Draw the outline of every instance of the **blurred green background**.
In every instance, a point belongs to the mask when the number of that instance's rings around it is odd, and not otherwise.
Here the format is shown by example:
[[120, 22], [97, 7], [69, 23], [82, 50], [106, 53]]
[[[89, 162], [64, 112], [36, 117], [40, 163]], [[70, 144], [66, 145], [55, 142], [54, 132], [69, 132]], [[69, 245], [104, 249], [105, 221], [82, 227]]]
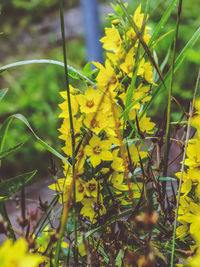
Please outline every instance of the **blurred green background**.
[[[27, 118], [38, 135], [61, 153], [62, 141], [57, 138], [59, 134], [57, 130], [60, 126], [61, 122], [58, 118], [59, 110], [58, 105], [62, 100], [58, 92], [64, 88], [64, 73], [61, 67], [50, 65], [35, 65], [29, 66], [28, 65], [3, 72], [0, 76], [0, 88], [9, 88], [9, 92], [0, 104], [0, 125], [8, 115], [16, 113], [22, 113]], [[3, 0], [0, 5], [1, 9], [0, 23], [1, 27], [0, 31], [1, 33], [0, 37], [1, 47], [0, 51], [1, 59], [0, 65], [4, 65], [17, 61], [28, 59], [36, 59], [45, 58], [63, 61], [61, 42], [57, 40], [57, 33], [58, 29], [53, 24], [54, 19], [59, 17], [58, 0], [50, 0], [46, 1], [34, 0]], [[32, 135], [20, 121], [14, 121], [9, 130], [6, 146], [8, 148], [20, 142], [26, 142], [21, 151], [4, 159], [0, 174], [1, 177], [8, 177], [16, 175], [24, 171], [28, 171], [34, 169], [38, 169], [38, 179], [48, 177], [48, 168], [50, 165], [50, 156], [35, 140]], [[174, 90], [173, 94], [186, 109], [192, 97], [200, 61], [199, 41], [188, 53], [183, 65], [175, 75]], [[191, 1], [183, 1], [183, 6], [177, 51], [178, 54], [199, 26], [199, 0], [193, 0]], [[75, 35], [72, 34], [67, 41], [68, 63], [80, 70], [86, 62], [86, 51], [84, 43], [84, 36], [79, 34]], [[150, 3], [150, 12], [149, 25], [154, 28], [162, 16], [170, 1], [151, 0]], [[162, 118], [166, 105], [166, 100], [167, 92], [162, 92], [151, 110], [151, 114], [156, 122]], [[173, 32], [160, 41], [155, 50], [158, 58], [158, 64], [160, 65], [165, 57], [172, 42]], [[176, 22], [176, 8], [173, 13], [160, 33], [160, 35], [164, 34], [175, 28]], [[79, 5], [79, 1], [72, 0], [64, 1], [66, 10], [76, 9]], [[176, 105], [172, 105], [173, 112], [172, 116], [173, 120], [178, 120], [181, 115], [181, 112]], [[129, 8], [131, 14], [138, 5], [140, 1], [130, 1]], [[164, 74], [168, 70], [171, 64], [171, 56], [164, 70]], [[103, 35], [105, 25], [108, 25], [108, 21], [103, 21], [101, 30]], [[101, 1], [101, 3], [109, 5], [112, 1]], [[59, 166], [61, 165], [60, 160], [54, 159]], [[143, 5], [146, 1], [141, 1]], [[49, 27], [49, 22], [51, 22], [51, 27]], [[52, 31], [52, 26], [55, 31]]]

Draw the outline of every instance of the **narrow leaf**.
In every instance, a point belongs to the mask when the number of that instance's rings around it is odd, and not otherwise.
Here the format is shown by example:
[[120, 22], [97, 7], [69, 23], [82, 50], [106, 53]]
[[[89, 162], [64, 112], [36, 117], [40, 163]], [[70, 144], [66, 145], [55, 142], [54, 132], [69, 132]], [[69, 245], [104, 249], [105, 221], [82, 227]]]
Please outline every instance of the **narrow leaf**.
[[34, 136], [37, 140], [45, 149], [49, 151], [57, 157], [64, 161], [65, 162], [70, 166], [71, 166], [71, 165], [67, 159], [58, 152], [45, 142], [41, 139], [40, 138], [33, 130], [28, 121], [22, 114], [15, 114], [11, 116], [15, 118], [16, 118], [23, 122], [29, 129], [33, 134]]
[[[175, 62], [174, 73], [178, 70], [187, 55], [187, 53], [196, 42], [198, 39], [200, 35], [200, 26], [185, 46], [177, 58]], [[144, 109], [141, 115], [141, 117], [148, 111], [158, 95], [161, 93], [164, 88], [162, 83], [159, 84], [159, 85], [153, 93], [151, 100], [148, 103]], [[168, 83], [170, 78], [171, 71], [169, 70], [165, 76], [164, 78], [166, 86], [167, 86]]]
[[122, 265], [122, 261], [124, 256], [124, 252], [121, 248], [116, 258], [116, 266], [121, 267]]
[[149, 48], [151, 46], [153, 42], [157, 37], [158, 34], [160, 30], [165, 24], [173, 9], [177, 0], [172, 0], [169, 5], [167, 9], [160, 20], [156, 27], [150, 40], [148, 46], [149, 44]]
[[176, 178], [168, 177], [158, 177], [156, 178], [160, 181], [177, 181], [177, 179]]
[[10, 197], [15, 193], [24, 185], [30, 181], [35, 174], [36, 174], [37, 170], [33, 170], [35, 171], [25, 173], [20, 175], [13, 178], [8, 179], [0, 182], [0, 196], [4, 198], [0, 200], [2, 201], [9, 198]]
[[0, 92], [0, 101], [1, 101], [8, 91], [7, 87], [6, 89], [1, 89]]
[[21, 149], [21, 148], [24, 144], [25, 143], [22, 143], [18, 144], [15, 146], [7, 150], [5, 150], [1, 152], [0, 153], [0, 159], [1, 159], [9, 155], [14, 153], [20, 149]]
[[[6, 70], [12, 68], [19, 66], [27, 65], [32, 64], [50, 64], [57, 65], [63, 67], [64, 67], [64, 63], [59, 61], [46, 59], [40, 59], [36, 60], [29, 60], [21, 61], [13, 63], [0, 67], [0, 71]], [[96, 86], [94, 82], [93, 82], [87, 77], [71, 66], [68, 65], [68, 72], [69, 76], [73, 78], [74, 79], [82, 80], [83, 79], [89, 82], [91, 85]]]

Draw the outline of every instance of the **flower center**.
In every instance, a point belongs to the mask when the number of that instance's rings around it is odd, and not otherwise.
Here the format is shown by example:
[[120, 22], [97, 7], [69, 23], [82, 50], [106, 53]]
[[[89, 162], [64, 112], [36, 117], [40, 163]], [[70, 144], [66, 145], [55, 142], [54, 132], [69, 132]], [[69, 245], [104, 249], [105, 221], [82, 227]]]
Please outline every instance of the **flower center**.
[[93, 100], [89, 100], [86, 102], [86, 106], [89, 108], [92, 108], [94, 105], [94, 101]]
[[117, 79], [116, 76], [112, 76], [110, 80], [109, 79], [109, 84], [116, 84], [117, 83]]
[[101, 153], [102, 149], [101, 150], [100, 146], [97, 146], [93, 148], [93, 153], [98, 155], [99, 154]]
[[99, 127], [99, 124], [97, 120], [96, 119], [92, 119], [94, 120], [91, 120], [90, 124], [91, 128], [94, 128]]
[[118, 48], [121, 46], [121, 40], [119, 38], [116, 42], [117, 49]]
[[96, 185], [91, 183], [90, 183], [88, 187], [88, 188], [91, 192], [96, 190]]
[[79, 193], [83, 193], [84, 191], [84, 186], [81, 184], [79, 184], [78, 187], [78, 191]]

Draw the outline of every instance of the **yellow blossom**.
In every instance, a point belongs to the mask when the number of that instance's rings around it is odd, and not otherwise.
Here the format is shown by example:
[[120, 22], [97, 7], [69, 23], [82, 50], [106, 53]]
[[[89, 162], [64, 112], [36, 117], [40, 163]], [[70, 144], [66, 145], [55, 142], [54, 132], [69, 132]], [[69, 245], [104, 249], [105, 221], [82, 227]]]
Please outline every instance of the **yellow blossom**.
[[[61, 128], [58, 129], [61, 134], [59, 137], [60, 139], [67, 140], [71, 137], [70, 118], [69, 120], [69, 118], [65, 118], [62, 123]], [[79, 133], [80, 131], [81, 126], [82, 124], [82, 120], [81, 118], [77, 119], [75, 116], [73, 119], [73, 127], [75, 135]]]
[[152, 133], [153, 131], [154, 126], [155, 128], [155, 123], [151, 122], [150, 119], [151, 118], [146, 117], [146, 113], [139, 121], [139, 127], [140, 131], [148, 133]]
[[95, 89], [92, 88], [94, 87], [89, 86], [85, 92], [85, 94], [83, 95], [81, 94], [77, 96], [77, 100], [80, 105], [80, 109], [82, 113], [87, 113], [96, 112], [101, 98], [102, 96], [102, 94], [100, 94], [99, 90]]
[[105, 62], [105, 67], [99, 63], [97, 62], [93, 62], [93, 63], [96, 67], [100, 69], [100, 70], [96, 78], [98, 85], [102, 90], [106, 90], [108, 87], [110, 91], [111, 91], [115, 90], [118, 84], [118, 79], [116, 74], [112, 66], [111, 65], [110, 61], [107, 58]]
[[38, 267], [40, 263], [44, 262], [46, 258], [38, 254], [34, 254], [28, 253], [28, 245], [25, 239], [24, 238], [20, 238], [15, 242], [13, 243], [11, 239], [7, 239], [4, 243], [0, 248], [0, 266], [3, 267]]
[[[60, 193], [59, 200], [60, 203], [62, 203], [66, 201], [68, 196], [68, 192], [71, 184], [72, 182], [72, 175], [68, 175], [67, 178], [61, 178], [57, 180], [57, 182], [50, 185], [48, 187], [52, 190]], [[82, 179], [78, 178], [77, 180], [76, 178], [76, 202], [78, 202], [82, 201], [83, 198], [85, 193], [85, 183]]]
[[94, 135], [90, 140], [88, 145], [85, 148], [85, 152], [90, 158], [91, 164], [92, 162], [93, 167], [95, 167], [101, 163], [101, 161], [112, 161], [113, 157], [111, 152], [109, 150], [111, 145], [111, 141], [110, 140], [106, 140], [100, 141], [102, 140], [98, 137]]
[[100, 40], [103, 44], [103, 48], [107, 50], [110, 50], [114, 52], [118, 52], [119, 51], [121, 47], [121, 43], [122, 43], [120, 35], [118, 31], [115, 27], [116, 26], [112, 25], [112, 28], [105, 28], [105, 30], [106, 36], [104, 37]]
[[153, 68], [150, 62], [146, 62], [144, 65], [144, 77], [147, 82], [151, 84], [156, 85], [153, 81]]
[[[59, 118], [69, 118], [68, 102], [66, 99], [63, 103], [59, 104], [60, 109], [61, 107], [62, 112], [59, 116]], [[71, 95], [71, 99], [70, 97], [71, 101], [72, 113], [74, 115], [76, 115], [78, 111], [78, 104], [77, 100], [76, 95]]]
[[98, 194], [102, 189], [102, 187], [93, 177], [91, 180], [87, 182], [86, 187], [86, 192], [87, 196], [92, 197], [93, 197], [97, 198]]
[[99, 198], [84, 198], [81, 203], [83, 204], [83, 206], [80, 212], [83, 216], [85, 216], [89, 217], [91, 222], [95, 223], [99, 215], [101, 216], [105, 214], [106, 213], [106, 209], [103, 203], [102, 197], [101, 193], [98, 197]]
[[129, 78], [130, 76], [130, 79], [133, 75], [133, 70], [135, 63], [134, 55], [135, 55], [133, 46], [126, 55], [125, 60], [120, 66], [120, 67], [124, 73], [128, 75]]
[[113, 156], [113, 161], [111, 165], [112, 169], [116, 171], [117, 172], [123, 172], [124, 170], [124, 166], [123, 159], [120, 157], [118, 157], [119, 150], [115, 150], [112, 152]]
[[140, 164], [140, 157], [141, 159], [141, 160], [147, 157], [148, 155], [149, 154], [145, 151], [140, 151], [141, 147], [141, 145], [137, 146], [134, 144], [132, 144], [129, 148], [129, 152], [131, 160], [131, 163], [135, 165], [133, 166], [139, 166]]
[[119, 172], [113, 172], [110, 177], [109, 180], [113, 187], [113, 189], [117, 192], [115, 193], [120, 193], [122, 191], [128, 191], [128, 187], [129, 186], [122, 184], [124, 179], [124, 175], [122, 174], [117, 173]]
[[86, 114], [84, 121], [85, 126], [93, 132], [97, 134], [99, 134], [101, 130], [103, 130], [107, 125], [107, 117], [105, 113], [103, 112], [98, 112], [95, 116], [95, 113], [90, 113]]

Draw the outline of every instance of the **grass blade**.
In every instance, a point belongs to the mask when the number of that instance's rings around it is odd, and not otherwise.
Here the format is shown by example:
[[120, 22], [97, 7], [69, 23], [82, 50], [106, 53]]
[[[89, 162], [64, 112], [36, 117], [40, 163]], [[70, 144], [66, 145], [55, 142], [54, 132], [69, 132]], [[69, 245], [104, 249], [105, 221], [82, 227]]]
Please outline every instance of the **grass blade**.
[[30, 181], [35, 174], [36, 174], [37, 170], [35, 170], [33, 171], [18, 175], [18, 176], [4, 180], [0, 182], [0, 196], [4, 198], [0, 200], [1, 201], [2, 201], [9, 198], [10, 197], [15, 193], [24, 185]]
[[[196, 42], [200, 36], [200, 27], [199, 27], [188, 42], [182, 50], [178, 57], [176, 59], [174, 69], [174, 73], [176, 73], [176, 72], [179, 68], [183, 62], [189, 50]], [[153, 101], [155, 101], [157, 96], [161, 93], [164, 88], [163, 84], [161, 83], [160, 83], [154, 92], [151, 99], [146, 106], [143, 111], [141, 115], [141, 117], [147, 112], [153, 103]], [[168, 86], [168, 84], [171, 72], [170, 73], [170, 69], [165, 76], [164, 78], [166, 86]]]
[[[28, 60], [15, 62], [4, 66], [0, 67], [0, 71], [3, 71], [8, 69], [13, 68], [20, 66], [34, 64], [51, 64], [59, 66], [64, 67], [64, 63], [59, 61], [46, 59], [39, 59], [37, 60]], [[67, 65], [68, 71], [68, 75], [72, 77], [74, 79], [82, 80], [83, 79], [90, 83], [91, 85], [96, 86], [94, 82], [92, 81], [87, 77], [77, 70], [76, 69], [69, 65]]]
[[29, 129], [33, 134], [34, 136], [41, 145], [47, 150], [53, 154], [57, 157], [61, 159], [61, 160], [65, 162], [70, 166], [71, 166], [71, 165], [67, 159], [54, 149], [40, 138], [33, 130], [28, 121], [23, 115], [19, 114], [15, 114], [10, 116], [13, 118], [16, 118], [22, 121]]
[[22, 143], [18, 144], [15, 146], [7, 150], [5, 150], [1, 152], [0, 153], [0, 159], [1, 159], [13, 153], [14, 153], [20, 149], [21, 149], [21, 148], [24, 144], [25, 143]]
[[177, 0], [172, 0], [169, 5], [167, 9], [160, 20], [156, 27], [150, 40], [148, 45], [149, 45], [150, 48], [154, 40], [156, 40], [158, 34], [160, 30], [165, 24], [171, 13], [174, 7]]
[[0, 92], [0, 101], [1, 101], [8, 91], [8, 89], [1, 89]]

